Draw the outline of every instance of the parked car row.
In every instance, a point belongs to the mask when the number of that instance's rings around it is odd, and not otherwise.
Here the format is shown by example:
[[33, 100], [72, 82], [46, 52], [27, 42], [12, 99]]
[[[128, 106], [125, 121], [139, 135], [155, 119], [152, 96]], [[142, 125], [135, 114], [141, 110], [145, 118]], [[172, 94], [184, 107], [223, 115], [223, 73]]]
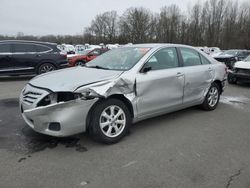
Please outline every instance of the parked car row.
[[[12, 40], [6, 41], [0, 41], [0, 75], [15, 75], [36, 74], [40, 74], [59, 69], [69, 67], [84, 65], [90, 61], [101, 55], [109, 50], [108, 48], [104, 48], [104, 44], [96, 45], [90, 45], [86, 44], [85, 46], [78, 45], [74, 46], [66, 45], [61, 46], [53, 43], [39, 42], [28, 41]], [[242, 81], [247, 82], [250, 80], [249, 72], [250, 56], [250, 51], [246, 50], [228, 50], [223, 52], [219, 55], [214, 57], [214, 55], [220, 51], [219, 48], [215, 47], [210, 48], [204, 47], [198, 47], [198, 49], [208, 54], [213, 57], [218, 61], [223, 62], [229, 69], [228, 81], [230, 84], [234, 84], [238, 81]], [[70, 55], [66, 54], [65, 50], [66, 46], [69, 49], [78, 49], [78, 54], [74, 54]], [[114, 45], [105, 45], [113, 49], [117, 48], [118, 44]], [[123, 46], [124, 47], [134, 46], [132, 44], [128, 44]]]
[[84, 65], [88, 62], [94, 59], [98, 56], [108, 51], [108, 49], [106, 48], [95, 48], [97, 49], [89, 50], [85, 50], [82, 54], [69, 57], [68, 58], [69, 65], [70, 67], [77, 66], [82, 66]]
[[[80, 45], [76, 45], [76, 48], [71, 45], [59, 45], [52, 43], [40, 42], [17, 40], [7, 40], [3, 41], [0, 41], [0, 75], [17, 75], [36, 74], [40, 74], [55, 70], [74, 66], [83, 65], [109, 50], [110, 49], [95, 45], [87, 45], [86, 48]], [[77, 48], [79, 54], [74, 54]]]
[[62, 51], [68, 54], [68, 57], [74, 56], [75, 53], [77, 55], [85, 53], [85, 50], [90, 50], [99, 49], [97, 48], [101, 49], [103, 48], [111, 50], [112, 49], [114, 49], [120, 47], [120, 45], [118, 44], [107, 44], [105, 45], [102, 43], [98, 45], [91, 45], [87, 43], [83, 45], [82, 44], [78, 44], [74, 46], [75, 45], [65, 44], [58, 45], [58, 48]]
[[48, 72], [54, 70], [68, 67], [67, 55], [62, 53], [60, 49], [57, 48], [57, 44], [40, 42], [21, 41], [13, 40], [7, 41], [0, 41], [0, 75], [9, 75], [32, 74], [40, 74]]
[[225, 63], [226, 65], [229, 69], [233, 69], [235, 62], [244, 60], [245, 59], [250, 55], [250, 51], [246, 50], [229, 50], [225, 51], [219, 55], [215, 57], [214, 58], [218, 61]]
[[250, 83], [250, 56], [247, 57], [247, 58], [241, 61], [236, 62], [233, 68], [233, 70], [229, 71], [228, 76], [228, 83], [231, 84], [237, 84], [238, 80], [240, 82], [245, 82]]

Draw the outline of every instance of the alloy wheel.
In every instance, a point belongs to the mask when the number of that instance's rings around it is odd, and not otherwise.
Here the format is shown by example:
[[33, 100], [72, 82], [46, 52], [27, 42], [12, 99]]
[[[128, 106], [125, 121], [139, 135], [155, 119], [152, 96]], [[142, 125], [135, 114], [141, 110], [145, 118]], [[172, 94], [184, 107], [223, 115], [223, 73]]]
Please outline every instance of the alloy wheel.
[[101, 114], [99, 122], [100, 128], [104, 135], [111, 138], [119, 136], [123, 131], [126, 125], [126, 117], [125, 113], [121, 107], [114, 105], [112, 105], [105, 108]]
[[41, 66], [40, 70], [40, 74], [49, 72], [55, 70], [55, 67], [53, 65], [49, 64], [45, 64]]
[[208, 94], [208, 103], [210, 107], [214, 107], [217, 103], [219, 98], [219, 92], [217, 88], [218, 87], [211, 87]]

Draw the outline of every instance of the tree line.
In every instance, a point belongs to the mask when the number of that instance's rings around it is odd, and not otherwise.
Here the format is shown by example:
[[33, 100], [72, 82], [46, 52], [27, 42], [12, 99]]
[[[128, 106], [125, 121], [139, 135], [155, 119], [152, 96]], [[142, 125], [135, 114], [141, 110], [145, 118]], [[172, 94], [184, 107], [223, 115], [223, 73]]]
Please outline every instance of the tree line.
[[[106, 43], [117, 43], [121, 44], [132, 43], [145, 43], [149, 42], [166, 43], [177, 43], [186, 44], [194, 46], [217, 46], [223, 49], [241, 48], [250, 49], [250, 2], [246, 1], [240, 3], [236, 0], [208, 0], [204, 2], [198, 2], [188, 9], [188, 11], [184, 12], [175, 4], [162, 7], [159, 13], [155, 13], [148, 9], [141, 7], [132, 7], [127, 9], [121, 16], [115, 11], [110, 11], [99, 14], [94, 18], [89, 26], [85, 28], [82, 35], [68, 36], [56, 36], [52, 35], [39, 37], [33, 36], [27, 36], [20, 34], [13, 38], [19, 39], [38, 40], [60, 43], [81, 44], [88, 43], [93, 44]], [[9, 38], [5, 36], [0, 36], [0, 40]]]

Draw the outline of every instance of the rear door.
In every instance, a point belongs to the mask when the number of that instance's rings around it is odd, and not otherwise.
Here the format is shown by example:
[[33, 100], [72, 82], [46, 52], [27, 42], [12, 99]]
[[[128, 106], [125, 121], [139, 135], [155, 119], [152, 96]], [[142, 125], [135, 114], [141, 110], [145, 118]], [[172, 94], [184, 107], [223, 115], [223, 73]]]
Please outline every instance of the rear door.
[[136, 77], [136, 90], [138, 98], [137, 106], [138, 112], [139, 117], [150, 116], [159, 113], [166, 112], [181, 105], [182, 105], [183, 93], [184, 79], [184, 75], [179, 63], [176, 48], [170, 47], [172, 48], [164, 48], [156, 52], [144, 65], [143, 69], [150, 68], [151, 70], [145, 73], [141, 72]]
[[7, 43], [2, 43], [4, 44], [0, 44], [0, 74], [3, 74], [7, 72], [11, 72], [13, 69], [12, 61], [12, 57], [11, 44]]
[[15, 43], [13, 47], [13, 66], [18, 70], [21, 72], [34, 72], [36, 66], [38, 62], [36, 48], [34, 44], [24, 43]]
[[183, 67], [183, 71], [185, 76], [184, 95], [183, 103], [187, 105], [188, 104], [198, 103], [203, 100], [208, 88], [210, 87], [215, 71], [212, 65], [209, 60], [195, 50], [190, 48], [181, 47], [179, 50], [180, 56], [182, 60]]

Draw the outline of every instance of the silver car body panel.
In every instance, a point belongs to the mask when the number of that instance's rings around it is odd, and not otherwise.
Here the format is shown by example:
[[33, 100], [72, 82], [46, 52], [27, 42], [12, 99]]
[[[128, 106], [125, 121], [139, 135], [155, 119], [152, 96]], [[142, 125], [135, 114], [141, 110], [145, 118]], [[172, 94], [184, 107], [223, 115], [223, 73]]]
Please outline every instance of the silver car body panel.
[[[183, 45], [165, 44], [144, 44], [132, 46], [152, 48], [134, 67], [127, 71], [115, 71], [81, 67], [72, 68], [65, 70], [61, 70], [35, 77], [24, 89], [20, 97], [20, 104], [23, 112], [22, 114], [27, 124], [38, 132], [55, 136], [66, 136], [86, 131], [88, 113], [94, 104], [100, 99], [104, 99], [116, 95], [123, 95], [131, 104], [134, 116], [132, 121], [135, 122], [166, 113], [192, 106], [197, 105], [202, 103], [212, 82], [217, 81], [224, 82], [226, 77], [225, 70], [225, 66], [204, 53], [191, 47]], [[154, 53], [159, 50], [168, 47], [184, 47], [193, 49], [205, 56], [212, 64], [206, 65], [173, 68], [161, 70], [153, 70], [146, 73], [140, 73], [141, 68]], [[43, 98], [50, 93], [57, 92], [66, 92], [64, 91], [78, 93], [91, 93], [92, 99], [85, 100], [83, 99], [77, 99], [65, 102], [61, 102], [53, 104], [47, 106], [37, 107], [37, 103]], [[32, 104], [25, 103], [25, 95], [30, 89], [42, 93], [36, 101]], [[62, 127], [60, 131], [52, 131], [48, 129], [49, 122], [59, 122]]]

